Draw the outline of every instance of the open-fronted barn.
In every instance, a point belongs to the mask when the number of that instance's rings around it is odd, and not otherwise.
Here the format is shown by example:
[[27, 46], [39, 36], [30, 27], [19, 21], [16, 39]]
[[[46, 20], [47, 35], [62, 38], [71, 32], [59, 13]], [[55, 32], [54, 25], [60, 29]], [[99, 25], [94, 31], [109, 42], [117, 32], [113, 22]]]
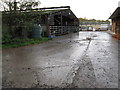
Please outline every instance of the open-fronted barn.
[[[70, 6], [63, 6], [59, 7], [55, 7], [39, 8], [27, 10], [23, 10], [11, 11], [4, 11], [3, 14], [3, 33], [8, 33], [12, 36], [14, 37], [29, 38], [40, 38], [40, 34], [42, 33], [42, 36], [54, 36], [66, 34], [71, 32], [75, 32], [78, 31], [79, 27], [79, 21], [78, 19], [72, 11], [71, 12]], [[7, 27], [9, 28], [6, 28]]]
[[44, 8], [40, 8], [40, 10], [42, 10], [37, 12], [42, 12], [41, 15], [42, 19], [41, 17], [42, 21], [40, 23], [42, 27], [43, 31], [43, 34], [48, 36], [55, 35], [59, 35], [66, 34], [71, 32], [75, 32], [78, 31], [79, 27], [79, 21], [77, 17], [75, 15], [71, 10], [69, 6], [65, 6], [63, 7], [54, 7]]

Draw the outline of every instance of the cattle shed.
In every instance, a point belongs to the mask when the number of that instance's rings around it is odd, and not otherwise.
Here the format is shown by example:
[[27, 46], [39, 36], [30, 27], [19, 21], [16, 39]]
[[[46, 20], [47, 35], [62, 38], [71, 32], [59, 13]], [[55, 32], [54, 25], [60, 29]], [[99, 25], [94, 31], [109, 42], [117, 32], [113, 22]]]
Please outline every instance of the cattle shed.
[[71, 12], [70, 6], [63, 6], [59, 7], [50, 7], [37, 9], [37, 12], [39, 12], [41, 16], [42, 21], [41, 19], [40, 23], [42, 28], [43, 36], [55, 36], [60, 35], [67, 34], [71, 32], [77, 32], [79, 29], [79, 21], [78, 19], [72, 11]]
[[112, 32], [116, 34], [119, 34], [120, 36], [120, 7], [118, 7], [113, 13], [110, 17], [110, 18], [112, 21]]
[[[75, 32], [77, 32], [79, 29], [79, 21], [78, 19], [72, 11], [71, 12], [70, 6], [62, 6], [60, 7], [54, 7], [38, 8], [26, 10], [9, 11], [5, 11], [1, 14], [3, 14], [3, 28], [5, 33], [9, 33], [11, 30], [12, 34], [11, 35], [15, 37], [25, 37], [32, 38], [37, 35], [38, 38], [40, 34], [38, 33], [39, 31], [42, 35], [43, 36], [56, 36], [70, 33]], [[7, 26], [8, 28], [5, 27]], [[13, 19], [14, 17], [14, 21]], [[42, 34], [41, 32], [42, 30]]]

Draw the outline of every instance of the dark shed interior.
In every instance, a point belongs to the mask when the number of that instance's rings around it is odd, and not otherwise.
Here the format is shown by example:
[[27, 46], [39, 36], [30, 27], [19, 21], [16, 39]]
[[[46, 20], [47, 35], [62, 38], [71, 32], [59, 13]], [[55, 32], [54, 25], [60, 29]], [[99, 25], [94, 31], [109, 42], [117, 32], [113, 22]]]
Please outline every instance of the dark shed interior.
[[66, 7], [53, 7], [45, 8], [42, 10], [41, 8], [42, 12], [41, 16], [42, 18], [40, 19], [42, 19], [40, 23], [43, 27], [43, 33], [46, 33], [43, 35], [47, 34], [46, 36], [56, 35], [54, 36], [59, 35], [66, 34], [70, 32], [74, 32], [78, 31], [79, 27], [79, 21], [78, 19], [72, 11], [71, 11], [69, 6], [64, 6]]

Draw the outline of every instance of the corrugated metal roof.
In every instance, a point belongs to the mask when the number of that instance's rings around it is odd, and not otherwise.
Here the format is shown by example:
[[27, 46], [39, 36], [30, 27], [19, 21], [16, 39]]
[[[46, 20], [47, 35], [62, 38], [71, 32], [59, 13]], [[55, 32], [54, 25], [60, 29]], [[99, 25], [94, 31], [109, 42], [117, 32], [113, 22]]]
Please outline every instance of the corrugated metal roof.
[[117, 18], [115, 17], [120, 17], [120, 7], [118, 7], [109, 18], [112, 19]]
[[[23, 13], [29, 13], [36, 14], [34, 13], [41, 15], [50, 14], [59, 13], [66, 10], [70, 10], [68, 9], [59, 9], [55, 10], [36, 10], [28, 11], [30, 10], [26, 11], [20, 11]], [[2, 12], [7, 14], [8, 13], [9, 14], [11, 12], [8, 11], [4, 11]], [[20, 13], [19, 11], [18, 13]]]
[[[70, 10], [70, 6], [63, 6], [59, 7], [52, 7], [38, 8], [25, 10], [16, 10], [19, 12], [25, 12], [28, 13], [26, 12], [30, 13], [28, 12], [37, 13], [38, 12], [40, 14], [50, 14], [62, 11], [69, 10]], [[9, 11], [2, 11], [4, 12], [8, 12], [9, 14]]]
[[58, 9], [60, 10], [48, 10], [36, 11], [42, 14], [50, 14], [62, 11], [67, 10], [69, 9], [60, 9], [62, 10]]

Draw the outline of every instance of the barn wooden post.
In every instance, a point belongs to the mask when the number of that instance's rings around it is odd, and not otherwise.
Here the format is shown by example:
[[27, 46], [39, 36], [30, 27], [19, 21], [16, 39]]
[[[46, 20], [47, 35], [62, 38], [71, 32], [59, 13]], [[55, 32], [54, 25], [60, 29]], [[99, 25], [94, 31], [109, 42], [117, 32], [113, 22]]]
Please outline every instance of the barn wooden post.
[[47, 31], [47, 36], [50, 36], [50, 32], [49, 21], [49, 16], [47, 15], [45, 15], [46, 19]]
[[61, 33], [63, 33], [63, 31], [62, 24], [63, 26], [62, 19], [62, 12], [61, 14]]

